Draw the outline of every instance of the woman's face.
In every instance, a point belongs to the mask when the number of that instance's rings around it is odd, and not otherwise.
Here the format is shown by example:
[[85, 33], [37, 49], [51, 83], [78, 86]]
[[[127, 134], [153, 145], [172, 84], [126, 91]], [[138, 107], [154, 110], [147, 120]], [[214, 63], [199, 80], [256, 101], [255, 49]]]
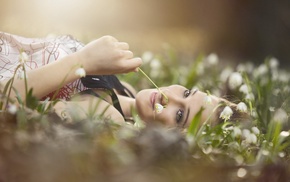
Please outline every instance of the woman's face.
[[[146, 122], [158, 121], [163, 123], [169, 126], [173, 126], [188, 127], [190, 124], [193, 118], [202, 107], [206, 108], [205, 109], [202, 114], [202, 121], [206, 120], [208, 118], [219, 101], [219, 98], [213, 96], [209, 96], [211, 99], [211, 103], [208, 102], [206, 93], [199, 91], [186, 89], [185, 87], [178, 85], [172, 85], [172, 86], [160, 88], [161, 92], [168, 98], [168, 102], [166, 99], [157, 89], [148, 89], [140, 91], [136, 96], [136, 107], [140, 117]], [[164, 108], [161, 112], [157, 113], [155, 108], [155, 104], [161, 104]]]

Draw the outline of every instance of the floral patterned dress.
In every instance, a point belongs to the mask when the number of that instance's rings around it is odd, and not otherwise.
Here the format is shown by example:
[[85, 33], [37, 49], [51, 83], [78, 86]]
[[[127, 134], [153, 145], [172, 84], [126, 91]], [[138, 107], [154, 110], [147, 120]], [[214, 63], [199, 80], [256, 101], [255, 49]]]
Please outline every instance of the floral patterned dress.
[[[59, 59], [75, 52], [82, 48], [84, 45], [72, 37], [68, 35], [64, 36], [41, 38], [27, 38], [2, 32], [0, 32], [0, 80], [9, 79], [13, 77], [15, 70], [19, 64], [19, 55], [21, 51], [26, 52], [29, 57], [28, 61], [25, 64], [25, 68], [27, 71], [38, 68], [55, 61]], [[77, 92], [82, 91], [86, 88], [83, 85], [79, 79], [75, 81], [70, 83], [61, 88], [57, 95], [57, 98], [66, 100], [70, 99], [71, 95]], [[47, 97], [51, 97], [54, 93], [50, 93]]]

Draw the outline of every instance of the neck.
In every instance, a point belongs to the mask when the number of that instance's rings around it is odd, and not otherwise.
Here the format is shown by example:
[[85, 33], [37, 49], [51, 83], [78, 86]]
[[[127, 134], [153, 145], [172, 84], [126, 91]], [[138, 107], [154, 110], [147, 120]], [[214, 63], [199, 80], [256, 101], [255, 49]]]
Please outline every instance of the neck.
[[132, 117], [132, 111], [136, 108], [135, 103], [135, 99], [133, 98], [128, 97], [124, 96], [118, 95], [118, 98], [123, 112], [126, 118], [127, 117]]

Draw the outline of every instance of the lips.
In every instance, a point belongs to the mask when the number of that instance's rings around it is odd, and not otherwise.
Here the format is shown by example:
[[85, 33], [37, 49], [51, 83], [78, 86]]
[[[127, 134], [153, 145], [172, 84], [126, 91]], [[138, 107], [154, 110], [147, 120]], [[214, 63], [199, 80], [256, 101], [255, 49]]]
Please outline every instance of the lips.
[[157, 92], [153, 92], [150, 97], [150, 102], [152, 106], [153, 111], [154, 110], [154, 106], [156, 101]]

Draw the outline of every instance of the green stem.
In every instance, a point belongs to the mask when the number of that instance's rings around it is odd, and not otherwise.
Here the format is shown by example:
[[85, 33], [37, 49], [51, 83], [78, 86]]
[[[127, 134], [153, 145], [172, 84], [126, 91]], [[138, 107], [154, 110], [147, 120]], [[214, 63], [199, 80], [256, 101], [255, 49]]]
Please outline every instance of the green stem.
[[[26, 76], [25, 62], [22, 66], [24, 74], [24, 78], [25, 88], [25, 97], [27, 97], [28, 91], [27, 74]], [[27, 102], [26, 103], [26, 98], [25, 101], [25, 106]]]
[[153, 81], [140, 67], [138, 68], [141, 73], [155, 86], [160, 93], [164, 96], [167, 101], [168, 101], [168, 98], [160, 89]]

